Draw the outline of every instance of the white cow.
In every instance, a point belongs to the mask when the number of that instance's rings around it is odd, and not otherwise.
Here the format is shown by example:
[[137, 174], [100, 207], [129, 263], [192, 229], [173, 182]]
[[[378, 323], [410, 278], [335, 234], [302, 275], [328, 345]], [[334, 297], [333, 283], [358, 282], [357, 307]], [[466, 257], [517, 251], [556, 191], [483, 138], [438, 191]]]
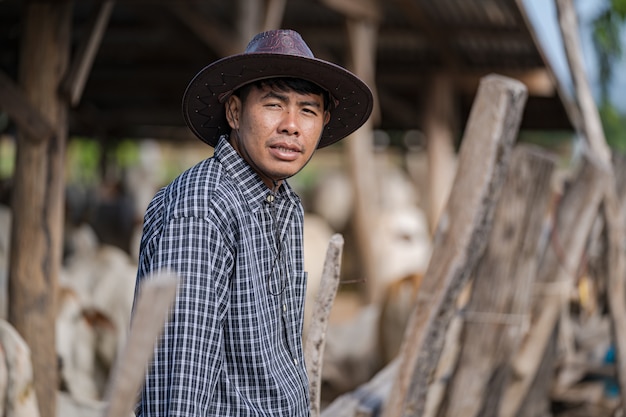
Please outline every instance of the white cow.
[[[323, 385], [335, 394], [340, 394], [366, 381], [396, 353], [402, 340], [407, 319], [411, 311], [421, 275], [425, 272], [432, 252], [432, 244], [426, 216], [419, 206], [417, 188], [403, 171], [379, 159], [375, 167], [377, 184], [373, 184], [375, 215], [370, 226], [374, 237], [372, 243], [375, 269], [372, 273], [372, 279], [366, 284], [368, 288], [367, 304], [363, 303], [358, 311], [340, 322], [331, 320], [327, 334], [322, 373]], [[331, 224], [345, 227], [351, 214], [353, 193], [347, 176], [339, 170], [324, 174], [310, 204], [314, 212]], [[342, 303], [341, 293], [335, 303]], [[355, 244], [347, 238], [346, 245]], [[318, 257], [320, 268], [323, 261]], [[313, 295], [307, 294], [310, 300]]]
[[[62, 373], [66, 379], [69, 391], [81, 399], [95, 400], [102, 398], [110, 370], [118, 354], [125, 346], [129, 330], [137, 267], [128, 254], [119, 248], [94, 242], [88, 226], [84, 226], [72, 238], [84, 243], [78, 245], [62, 269], [60, 276], [60, 306], [57, 321], [57, 350], [62, 361]], [[78, 382], [86, 379], [91, 379], [91, 384]]]
[[84, 400], [99, 400], [102, 396], [104, 384], [98, 382], [103, 380], [102, 369], [98, 364], [96, 352], [97, 340], [96, 331], [87, 318], [80, 298], [76, 292], [68, 288], [61, 288], [59, 296], [59, 308], [56, 320], [56, 351], [60, 365], [59, 373], [61, 384], [60, 388], [68, 392], [72, 397]]
[[9, 417], [38, 417], [39, 414], [36, 395], [33, 389], [33, 374], [30, 351], [28, 345], [13, 327], [4, 320], [0, 320], [0, 414]]

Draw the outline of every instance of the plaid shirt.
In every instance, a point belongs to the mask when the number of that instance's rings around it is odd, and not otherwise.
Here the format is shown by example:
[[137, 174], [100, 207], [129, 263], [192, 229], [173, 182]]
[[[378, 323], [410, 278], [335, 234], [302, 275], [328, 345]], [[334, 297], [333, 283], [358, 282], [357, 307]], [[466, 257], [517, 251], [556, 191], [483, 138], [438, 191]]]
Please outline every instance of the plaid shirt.
[[306, 277], [303, 267], [303, 212], [300, 199], [285, 181], [274, 195], [222, 136], [215, 150], [214, 157], [205, 160], [185, 172], [157, 193], [146, 212], [141, 248], [138, 281], [155, 270], [166, 269], [176, 271], [181, 280], [171, 315], [157, 344], [136, 409], [137, 417], [272, 416], [309, 416], [308, 383], [303, 357], [301, 337]]

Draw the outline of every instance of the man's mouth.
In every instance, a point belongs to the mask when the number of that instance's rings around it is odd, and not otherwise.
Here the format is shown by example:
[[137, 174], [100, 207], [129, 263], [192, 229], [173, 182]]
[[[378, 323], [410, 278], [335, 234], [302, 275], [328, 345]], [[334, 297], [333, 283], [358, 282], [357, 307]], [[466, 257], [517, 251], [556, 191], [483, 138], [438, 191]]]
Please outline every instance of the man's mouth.
[[286, 160], [291, 161], [298, 157], [301, 152], [298, 146], [292, 146], [284, 144], [276, 144], [270, 146], [270, 153], [275, 157], [282, 160]]
[[299, 152], [299, 150], [295, 148], [282, 146], [272, 146], [272, 148], [276, 149], [282, 152]]

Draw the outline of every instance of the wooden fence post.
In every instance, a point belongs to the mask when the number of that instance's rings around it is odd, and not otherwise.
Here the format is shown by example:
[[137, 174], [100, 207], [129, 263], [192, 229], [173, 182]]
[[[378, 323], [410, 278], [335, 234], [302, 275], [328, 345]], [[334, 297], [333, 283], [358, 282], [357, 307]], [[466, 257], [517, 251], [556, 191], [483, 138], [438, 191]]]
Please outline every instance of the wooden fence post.
[[446, 209], [442, 215], [434, 240], [434, 251], [419, 292], [416, 307], [409, 321], [402, 348], [399, 374], [385, 410], [385, 417], [397, 417], [420, 416], [424, 410], [429, 378], [436, 367], [443, 344], [445, 331], [453, 315], [455, 302], [486, 246], [486, 235], [490, 229], [495, 204], [502, 186], [511, 151], [516, 138], [527, 95], [526, 87], [520, 82], [502, 76], [490, 75], [481, 81], [461, 145], [457, 172]]
[[72, 2], [68, 0], [60, 0], [52, 2], [25, 2], [25, 21], [20, 68], [20, 83], [26, 96], [34, 107], [48, 120], [54, 131], [53, 136], [47, 140], [32, 137], [21, 129], [17, 146], [14, 190], [12, 204], [13, 220], [11, 238], [11, 258], [9, 270], [9, 320], [31, 349], [35, 390], [42, 417], [53, 417], [55, 413], [58, 378], [55, 343], [56, 296], [58, 275], [61, 266], [64, 199], [64, 160], [67, 132], [67, 105], [59, 95], [59, 87], [69, 62]]
[[334, 234], [330, 239], [323, 270], [319, 291], [316, 297], [311, 323], [304, 349], [304, 356], [309, 380], [311, 407], [311, 417], [319, 417], [321, 406], [321, 390], [323, 357], [325, 346], [327, 327], [333, 303], [336, 296], [340, 278], [341, 264], [341, 258], [343, 251], [344, 240], [342, 234]]

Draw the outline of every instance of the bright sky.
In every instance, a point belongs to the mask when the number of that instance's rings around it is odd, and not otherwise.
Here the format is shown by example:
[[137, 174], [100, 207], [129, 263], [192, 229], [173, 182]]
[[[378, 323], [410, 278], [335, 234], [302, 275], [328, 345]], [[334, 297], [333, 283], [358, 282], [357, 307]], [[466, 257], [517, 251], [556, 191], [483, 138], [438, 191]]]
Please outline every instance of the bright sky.
[[[531, 21], [535, 27], [539, 38], [556, 74], [567, 89], [571, 93], [572, 84], [561, 40], [556, 13], [556, 8], [554, 0], [524, 0]], [[598, 73], [597, 62], [591, 37], [591, 20], [607, 5], [608, 0], [575, 0], [575, 4], [579, 14], [579, 27], [581, 34], [581, 41], [588, 77], [596, 93], [598, 93]], [[610, 90], [613, 103], [620, 109], [622, 113], [626, 113], [626, 55], [616, 65], [613, 71], [613, 84]], [[626, 45], [626, 27], [621, 32], [623, 45]]]

